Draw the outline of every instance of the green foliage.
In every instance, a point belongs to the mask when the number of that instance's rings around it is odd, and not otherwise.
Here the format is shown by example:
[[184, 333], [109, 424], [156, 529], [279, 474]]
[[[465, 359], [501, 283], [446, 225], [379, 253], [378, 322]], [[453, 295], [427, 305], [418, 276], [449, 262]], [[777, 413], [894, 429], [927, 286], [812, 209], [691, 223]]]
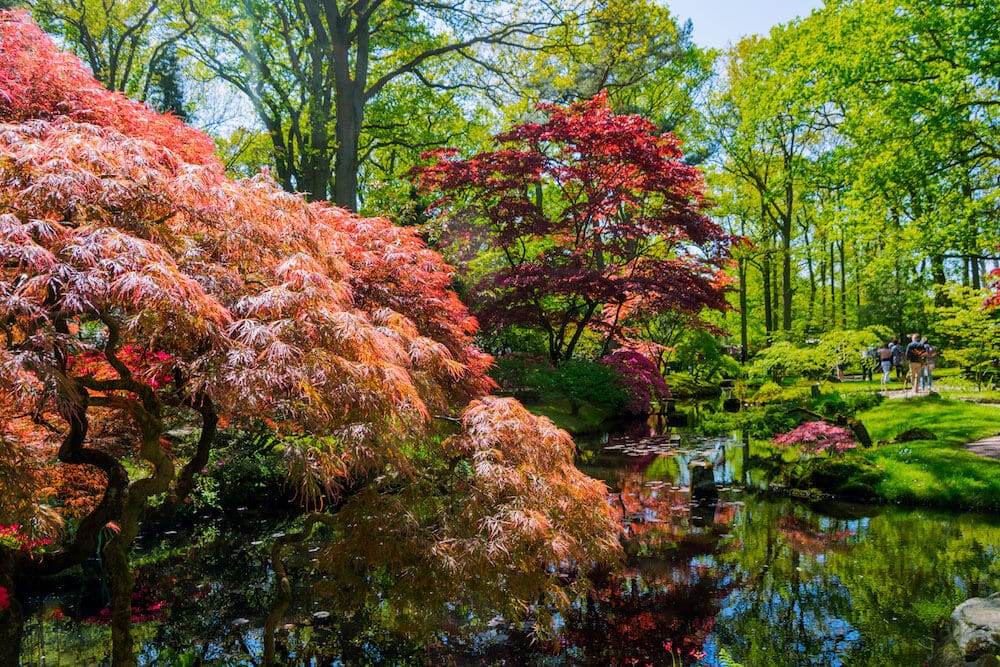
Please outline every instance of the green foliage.
[[776, 343], [755, 355], [747, 371], [750, 378], [762, 380], [767, 379], [779, 384], [786, 378], [801, 377], [812, 379], [820, 379], [829, 373], [832, 366], [832, 361], [827, 354], [822, 354], [814, 347], [799, 347], [790, 342], [782, 341]]
[[798, 423], [798, 419], [794, 414], [790, 414], [788, 406], [779, 404], [770, 404], [762, 406], [745, 408], [739, 412], [735, 413], [720, 412], [707, 415], [702, 418], [701, 429], [708, 435], [720, 435], [738, 431], [746, 432], [753, 439], [769, 439], [777, 433], [786, 432], [792, 429]]
[[673, 397], [681, 399], [709, 399], [716, 398], [721, 395], [721, 389], [717, 380], [697, 377], [691, 373], [683, 372], [677, 372], [667, 375], [666, 380]]
[[563, 361], [556, 367], [537, 366], [528, 376], [527, 381], [530, 386], [537, 388], [543, 399], [549, 400], [566, 397], [575, 405], [582, 403], [589, 403], [618, 412], [630, 400], [615, 370], [599, 362], [571, 359]]
[[861, 351], [875, 346], [888, 339], [890, 332], [884, 327], [873, 326], [859, 330], [832, 330], [823, 334], [813, 343], [798, 345], [789, 341], [779, 341], [761, 351], [754, 356], [747, 370], [748, 376], [753, 380], [761, 381], [767, 379], [780, 384], [783, 380], [791, 378], [805, 378], [811, 380], [819, 380], [834, 373], [837, 364], [844, 364], [849, 370], [858, 370]]
[[755, 404], [765, 404], [777, 402], [781, 399], [784, 392], [784, 388], [775, 382], [769, 381], [763, 384], [753, 395], [752, 399]]
[[[886, 442], [876, 448], [863, 452], [865, 459], [885, 469], [885, 477], [878, 487], [878, 494], [887, 500], [906, 503], [983, 509], [1000, 507], [1000, 461], [979, 457], [964, 449], [963, 444], [996, 434], [999, 430], [997, 407], [941, 399], [930, 396], [915, 399], [891, 400], [858, 415], [868, 428], [874, 440]], [[938, 439], [898, 444], [887, 442], [900, 433], [912, 428], [924, 428], [935, 434]]]
[[725, 648], [721, 648], [719, 652], [719, 663], [720, 667], [742, 667], [742, 664], [738, 663], [733, 659]]
[[531, 378], [538, 372], [554, 372], [555, 368], [547, 357], [523, 352], [515, 352], [497, 357], [490, 371], [490, 375], [500, 386], [502, 390], [511, 391], [532, 386]]
[[230, 509], [240, 506], [253, 506], [260, 503], [262, 497], [278, 503], [292, 495], [286, 490], [287, 478], [287, 466], [283, 462], [279, 451], [271, 446], [274, 442], [266, 431], [256, 432], [234, 430], [223, 431], [220, 437], [220, 446], [213, 450], [211, 457], [202, 472], [196, 476], [196, 483], [192, 496], [192, 508], [206, 507], [217, 509]]
[[784, 468], [779, 478], [781, 484], [794, 489], [818, 491], [844, 499], [871, 501], [879, 497], [878, 486], [885, 477], [885, 471], [881, 466], [866, 460], [852, 452], [836, 457], [812, 457], [798, 461]]
[[822, 393], [819, 397], [812, 399], [811, 403], [814, 410], [828, 417], [833, 417], [837, 415], [851, 415], [861, 410], [867, 410], [880, 404], [885, 399], [881, 394], [874, 392], [854, 392], [843, 394], [837, 391]]
[[933, 333], [936, 340], [930, 341], [949, 362], [962, 368], [969, 377], [974, 380], [980, 389], [984, 383], [995, 382], [1000, 371], [992, 361], [1000, 355], [1000, 310], [986, 310], [982, 307], [987, 295], [987, 290], [976, 290], [950, 283], [942, 291], [949, 305], [928, 306], [928, 312], [933, 322]]

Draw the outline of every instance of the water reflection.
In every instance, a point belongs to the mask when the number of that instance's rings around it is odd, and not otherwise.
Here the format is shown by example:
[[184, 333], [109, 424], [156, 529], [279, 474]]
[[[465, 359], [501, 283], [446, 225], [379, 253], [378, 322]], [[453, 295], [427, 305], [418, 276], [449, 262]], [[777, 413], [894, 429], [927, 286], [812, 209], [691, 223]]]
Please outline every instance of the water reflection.
[[[631, 591], [634, 580], [646, 594], [632, 596], [637, 609], [649, 602], [649, 591], [691, 591], [680, 599], [659, 597], [683, 621], [658, 625], [653, 633], [706, 652], [709, 665], [721, 646], [744, 665], [921, 665], [931, 658], [934, 643], [955, 605], [969, 597], [991, 594], [1000, 588], [1000, 572], [995, 557], [1000, 538], [1000, 523], [992, 516], [839, 504], [809, 505], [790, 499], [766, 498], [740, 491], [739, 485], [756, 474], [747, 468], [747, 446], [738, 441], [705, 439], [679, 428], [654, 434], [615, 436], [589, 443], [583, 457], [585, 471], [608, 482], [621, 513], [631, 565], [619, 590]], [[713, 463], [720, 496], [715, 502], [692, 499], [687, 472], [699, 459]], [[652, 641], [631, 643], [631, 652], [614, 654], [620, 664], [637, 657], [641, 664], [669, 664], [669, 658]], [[683, 637], [674, 629], [688, 627]]]
[[[747, 445], [735, 439], [704, 438], [691, 431], [660, 425], [660, 431], [636, 430], [608, 435], [582, 445], [581, 468], [609, 484], [610, 501], [619, 513], [628, 560], [624, 573], [609, 579], [559, 620], [561, 630], [554, 641], [535, 642], [529, 625], [513, 625], [484, 609], [473, 610], [445, 604], [418, 631], [399, 620], [430, 604], [427, 599], [403, 599], [393, 585], [390, 571], [363, 583], [376, 589], [375, 604], [338, 608], [337, 581], [309, 578], [325, 545], [315, 542], [298, 556], [298, 605], [289, 612], [282, 640], [287, 664], [631, 665], [718, 664], [722, 647], [746, 667], [828, 665], [923, 665], [932, 655], [934, 638], [958, 602], [1000, 590], [1000, 521], [991, 516], [838, 504], [811, 504], [747, 492], [745, 481], [756, 473], [748, 468]], [[263, 549], [273, 526], [221, 531], [194, 553], [161, 560], [141, 570], [141, 583], [165, 613], [137, 626], [145, 664], [180, 664], [181, 658], [208, 664], [256, 664], [260, 658], [260, 629], [267, 606], [268, 578]], [[106, 627], [75, 614], [68, 596], [39, 597], [25, 640], [24, 665], [99, 664], [108, 644]], [[709, 463], [719, 495], [701, 497], [691, 492], [691, 467]], [[145, 548], [169, 551], [169, 540]], [[459, 582], [474, 592], [477, 580]]]

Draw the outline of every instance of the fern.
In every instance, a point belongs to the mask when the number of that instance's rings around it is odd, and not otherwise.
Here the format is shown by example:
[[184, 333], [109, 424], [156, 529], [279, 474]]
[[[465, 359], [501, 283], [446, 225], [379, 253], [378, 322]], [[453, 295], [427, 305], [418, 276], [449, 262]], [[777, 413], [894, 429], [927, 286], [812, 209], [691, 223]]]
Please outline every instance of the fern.
[[742, 665], [734, 660], [730, 655], [727, 650], [723, 648], [724, 649], [720, 649], [719, 656], [719, 661], [720, 667], [742, 667]]

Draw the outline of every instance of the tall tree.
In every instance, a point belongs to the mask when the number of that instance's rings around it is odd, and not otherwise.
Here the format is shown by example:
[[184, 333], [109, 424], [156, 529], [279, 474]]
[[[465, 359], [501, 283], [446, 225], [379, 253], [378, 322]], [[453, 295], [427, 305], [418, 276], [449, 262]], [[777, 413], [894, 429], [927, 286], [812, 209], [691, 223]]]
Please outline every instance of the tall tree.
[[751, 186], [756, 191], [761, 222], [769, 222], [778, 243], [777, 252], [780, 262], [780, 328], [786, 332], [792, 330], [792, 309], [794, 288], [793, 251], [796, 230], [795, 221], [801, 202], [801, 184], [807, 174], [810, 153], [815, 149], [818, 131], [823, 125], [823, 104], [808, 94], [808, 83], [814, 73], [798, 65], [798, 43], [794, 27], [772, 29], [771, 39], [748, 38], [736, 45], [728, 55], [725, 87], [719, 91], [712, 116], [716, 128], [715, 139], [721, 150], [722, 167]]
[[[604, 90], [615, 112], [637, 114], [652, 120], [663, 131], [673, 132], [683, 139], [688, 125], [693, 119], [695, 103], [712, 74], [712, 55], [692, 42], [692, 24], [680, 25], [666, 6], [649, 0], [622, 0], [612, 3], [600, 1], [581, 3], [575, 20], [567, 20], [559, 27], [535, 38], [536, 49], [528, 54], [510, 54], [520, 60], [529, 57], [532, 66], [525, 68], [526, 76], [498, 81], [497, 91], [508, 91], [507, 117], [517, 121], [522, 116], [532, 114], [534, 105], [540, 102], [564, 104], [591, 98]], [[508, 69], [515, 71], [520, 67], [513, 62]]]
[[176, 47], [189, 29], [178, 22], [180, 10], [179, 0], [27, 0], [20, 4], [29, 9], [43, 28], [65, 40], [66, 44], [88, 65], [95, 78], [110, 90], [120, 91], [139, 101], [154, 101], [166, 67], [176, 69]]
[[627, 320], [669, 309], [695, 315], [703, 308], [724, 308], [722, 266], [727, 262], [729, 236], [704, 215], [703, 178], [695, 168], [684, 164], [676, 137], [658, 134], [652, 124], [637, 116], [614, 115], [603, 94], [571, 106], [540, 105], [549, 118], [544, 123], [519, 125], [497, 137], [498, 149], [461, 160], [453, 150], [436, 151], [434, 164], [418, 170], [424, 188], [442, 195], [433, 207], [438, 213], [439, 237], [454, 223], [481, 226], [495, 250], [488, 261], [491, 268], [475, 288], [479, 316], [486, 327], [496, 330], [519, 324], [543, 330], [552, 361], [570, 359], [587, 330], [600, 331], [604, 354], [621, 335]]
[[361, 137], [365, 128], [367, 109], [392, 83], [405, 78], [429, 87], [462, 85], [446, 76], [456, 63], [474, 63], [488, 67], [491, 49], [519, 46], [525, 37], [546, 28], [554, 21], [546, 3], [531, 3], [517, 8], [484, 0], [468, 2], [426, 2], [415, 0], [361, 0], [326, 2], [315, 0], [282, 0], [278, 2], [199, 0], [188, 4], [190, 24], [200, 26], [193, 48], [198, 58], [210, 69], [246, 94], [273, 142], [279, 180], [287, 188], [308, 192], [313, 199], [328, 199], [350, 210], [356, 210]]

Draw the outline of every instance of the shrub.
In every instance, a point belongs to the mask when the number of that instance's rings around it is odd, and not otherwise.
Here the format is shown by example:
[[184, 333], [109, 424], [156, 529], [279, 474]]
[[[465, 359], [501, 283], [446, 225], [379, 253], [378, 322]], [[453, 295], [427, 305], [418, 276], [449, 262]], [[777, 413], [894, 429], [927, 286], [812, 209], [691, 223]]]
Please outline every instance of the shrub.
[[490, 375], [504, 391], [510, 391], [531, 387], [530, 377], [539, 369], [543, 369], [548, 372], [554, 372], [555, 368], [546, 357], [524, 352], [514, 352], [496, 358], [494, 366], [490, 369]]
[[655, 364], [646, 356], [631, 350], [619, 350], [601, 359], [601, 363], [610, 368], [617, 374], [621, 386], [629, 398], [623, 407], [629, 413], [638, 415], [647, 413], [653, 400], [665, 400], [671, 396], [669, 389]]
[[687, 373], [678, 372], [669, 374], [670, 382], [669, 386], [671, 394], [674, 398], [707, 399], [715, 398], [721, 395], [722, 391], [718, 382], [704, 379], [699, 379]]
[[818, 354], [815, 348], [800, 348], [789, 342], [781, 341], [758, 353], [754, 358], [748, 370], [750, 376], [762, 379], [769, 379], [773, 382], [780, 384], [784, 378], [802, 376], [812, 379], [822, 378], [831, 368], [830, 360], [824, 355]]
[[797, 445], [805, 452], [811, 454], [817, 454], [825, 452], [838, 454], [857, 447], [857, 443], [849, 430], [821, 421], [804, 422], [789, 432], [774, 438], [774, 444], [787, 447]]
[[580, 403], [588, 403], [607, 408], [615, 412], [620, 411], [630, 398], [622, 385], [620, 376], [613, 368], [597, 362], [572, 359], [561, 362], [557, 368], [541, 364], [528, 374], [527, 386], [537, 389], [544, 400], [570, 399], [574, 414]]

